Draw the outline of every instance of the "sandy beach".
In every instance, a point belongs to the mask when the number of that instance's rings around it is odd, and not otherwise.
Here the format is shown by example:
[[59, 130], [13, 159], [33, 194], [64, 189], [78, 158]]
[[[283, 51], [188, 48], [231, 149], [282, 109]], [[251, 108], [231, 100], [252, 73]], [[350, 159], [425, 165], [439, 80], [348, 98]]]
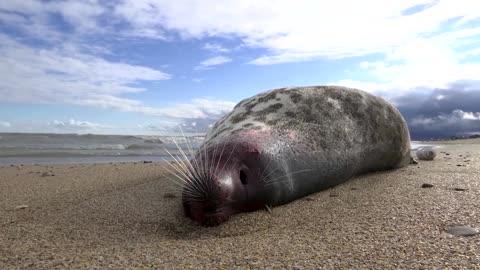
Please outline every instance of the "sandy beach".
[[[151, 163], [101, 164], [38, 166], [12, 166], [0, 168], [0, 269], [205, 269], [445, 269], [480, 268], [480, 235], [465, 237], [453, 236], [445, 232], [450, 227], [460, 225], [480, 228], [480, 139], [431, 142], [442, 147], [434, 161], [423, 161], [402, 169], [359, 176], [339, 186], [273, 209], [272, 213], [261, 211], [237, 215], [221, 226], [210, 228], [199, 227], [182, 216], [179, 193], [167, 178], [168, 174], [158, 162]], [[421, 188], [426, 183], [434, 186], [429, 188]]]

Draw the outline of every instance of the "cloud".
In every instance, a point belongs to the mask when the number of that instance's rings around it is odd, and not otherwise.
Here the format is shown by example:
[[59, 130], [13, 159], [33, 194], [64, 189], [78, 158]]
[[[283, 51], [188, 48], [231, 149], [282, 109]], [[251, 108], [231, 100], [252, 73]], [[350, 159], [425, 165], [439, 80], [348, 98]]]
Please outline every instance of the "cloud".
[[480, 134], [480, 112], [465, 112], [461, 110], [455, 110], [448, 114], [443, 113], [433, 117], [417, 116], [410, 121], [410, 126], [418, 132], [430, 133], [434, 136], [437, 137], [439, 133], [445, 136], [455, 136], [476, 133]]
[[0, 121], [0, 127], [4, 127], [7, 128], [12, 126], [10, 122], [2, 121]]
[[408, 123], [411, 135], [413, 139], [446, 138], [452, 136], [456, 136], [476, 133], [480, 133], [480, 109], [478, 102], [480, 99], [480, 81], [472, 81], [470, 82], [459, 82], [449, 85], [448, 88], [434, 89], [417, 89], [395, 97], [391, 100], [398, 108]]
[[74, 119], [70, 119], [66, 121], [53, 120], [55, 121], [53, 121], [48, 123], [48, 126], [64, 130], [76, 130], [95, 129], [105, 129], [112, 128], [111, 126], [85, 121], [79, 121]]
[[[87, 104], [95, 105], [96, 103], [118, 101], [127, 102], [128, 100], [116, 97], [125, 93], [135, 93], [145, 91], [145, 89], [136, 85], [144, 81], [154, 81], [170, 79], [171, 75], [151, 68], [119, 62], [113, 62], [91, 55], [82, 53], [75, 50], [65, 50], [61, 48], [42, 49], [26, 46], [5, 35], [0, 34], [0, 54], [2, 58], [0, 65], [0, 73], [3, 77], [0, 81], [0, 102], [40, 103]], [[130, 100], [130, 105], [141, 105], [137, 102]]]
[[216, 43], [206, 43], [203, 47], [203, 49], [216, 53], [226, 53], [230, 51], [229, 49], [225, 48], [221, 45]]
[[199, 83], [205, 81], [205, 78], [195, 78], [191, 80], [194, 82]]
[[267, 49], [269, 53], [252, 61], [253, 64], [269, 64], [316, 59], [321, 57], [336, 58], [365, 55], [376, 53], [385, 53], [397, 47], [415, 40], [421, 37], [438, 35], [445, 23], [453, 23], [453, 27], [449, 30], [451, 34], [467, 29], [470, 23], [479, 18], [480, 2], [468, 0], [453, 1], [449, 0], [427, 0], [387, 1], [379, 0], [330, 2], [309, 0], [294, 2], [286, 0], [280, 1], [261, 1], [246, 3], [239, 1], [192, 1], [182, 2], [143, 0], [126, 0], [115, 8], [115, 14], [134, 28], [155, 31], [163, 30], [178, 33], [182, 38], [232, 37], [241, 39], [247, 46]]
[[210, 58], [209, 58], [203, 61], [197, 66], [196, 65], [195, 70], [204, 70], [209, 69], [213, 66], [224, 64], [232, 61], [233, 60], [229, 58], [224, 56], [218, 56]]

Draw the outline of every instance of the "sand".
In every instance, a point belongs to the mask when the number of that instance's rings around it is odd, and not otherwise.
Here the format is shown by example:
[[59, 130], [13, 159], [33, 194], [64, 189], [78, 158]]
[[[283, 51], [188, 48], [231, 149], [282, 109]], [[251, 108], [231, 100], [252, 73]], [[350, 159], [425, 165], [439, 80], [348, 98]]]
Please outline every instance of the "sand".
[[[434, 161], [419, 161], [419, 164], [396, 170], [363, 175], [339, 186], [273, 209], [272, 213], [261, 211], [237, 215], [221, 226], [210, 228], [199, 227], [182, 216], [179, 194], [167, 178], [168, 174], [159, 163], [70, 165], [6, 167], [0, 169], [0, 269], [146, 269], [284, 269], [387, 269], [480, 268], [480, 235], [465, 237], [453, 236], [445, 232], [449, 227], [460, 225], [480, 227], [480, 139], [434, 143], [443, 145]], [[432, 184], [432, 188], [420, 188], [425, 183]]]

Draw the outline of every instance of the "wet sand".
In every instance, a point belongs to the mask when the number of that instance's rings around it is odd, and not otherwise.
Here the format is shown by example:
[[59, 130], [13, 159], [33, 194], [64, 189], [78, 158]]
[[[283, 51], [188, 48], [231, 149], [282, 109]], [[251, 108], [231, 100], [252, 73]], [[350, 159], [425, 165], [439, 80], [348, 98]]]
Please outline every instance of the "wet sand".
[[[480, 227], [480, 139], [432, 143], [442, 146], [435, 161], [419, 161], [419, 164], [392, 171], [374, 173], [357, 177], [342, 185], [273, 209], [273, 213], [262, 211], [237, 215], [221, 226], [210, 228], [199, 227], [182, 216], [179, 194], [167, 178], [168, 174], [159, 163], [67, 165], [7, 167], [0, 168], [0, 269], [108, 269], [143, 269], [147, 268], [166, 269], [335, 269], [385, 269], [480, 268], [480, 235], [465, 237], [452, 236], [446, 233], [447, 228], [458, 225]], [[432, 188], [421, 188], [424, 183], [432, 184]]]

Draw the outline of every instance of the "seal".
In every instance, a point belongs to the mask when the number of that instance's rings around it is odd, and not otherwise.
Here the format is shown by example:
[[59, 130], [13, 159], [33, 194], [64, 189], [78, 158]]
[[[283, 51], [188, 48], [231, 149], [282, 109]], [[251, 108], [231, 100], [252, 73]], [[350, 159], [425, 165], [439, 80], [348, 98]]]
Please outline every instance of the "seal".
[[352, 177], [363, 173], [398, 168], [410, 164], [410, 138], [408, 128], [402, 116], [396, 108], [381, 98], [360, 90], [336, 86], [311, 86], [274, 89], [246, 99], [237, 104], [231, 112], [220, 119], [207, 133], [205, 139], [192, 159], [179, 165], [179, 173], [184, 183], [182, 198], [183, 209], [186, 216], [203, 225], [209, 226], [218, 225], [236, 213], [253, 211], [266, 207], [282, 205], [307, 195], [326, 189], [344, 182]]

